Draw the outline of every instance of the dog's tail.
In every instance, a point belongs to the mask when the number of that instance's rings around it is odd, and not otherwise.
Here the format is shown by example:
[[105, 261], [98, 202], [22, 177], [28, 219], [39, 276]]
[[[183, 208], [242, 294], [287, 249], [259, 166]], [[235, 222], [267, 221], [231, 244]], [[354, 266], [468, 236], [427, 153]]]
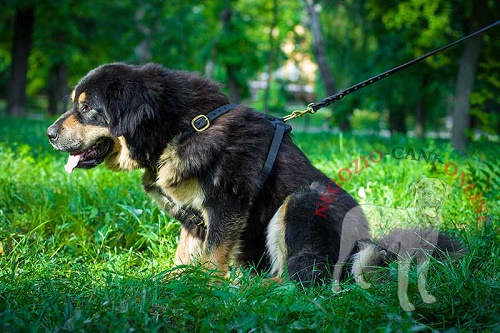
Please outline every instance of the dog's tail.
[[398, 259], [398, 254], [407, 249], [415, 249], [421, 247], [430, 255], [439, 260], [449, 257], [455, 259], [459, 258], [467, 252], [467, 248], [462, 243], [459, 239], [450, 236], [443, 232], [433, 231], [437, 235], [432, 240], [426, 239], [417, 239], [416, 234], [422, 235], [422, 231], [417, 232], [416, 229], [395, 229], [387, 234], [375, 240], [364, 239], [357, 241], [357, 252], [352, 258], [352, 274], [356, 281], [362, 280], [361, 274], [372, 269], [386, 266], [391, 262]]

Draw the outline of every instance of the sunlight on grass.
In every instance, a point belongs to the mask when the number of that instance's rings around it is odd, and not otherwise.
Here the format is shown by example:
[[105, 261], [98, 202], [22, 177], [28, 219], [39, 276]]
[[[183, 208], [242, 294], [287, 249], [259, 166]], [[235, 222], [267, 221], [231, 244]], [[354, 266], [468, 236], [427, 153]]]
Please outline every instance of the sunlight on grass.
[[[333, 295], [329, 286], [305, 289], [294, 283], [275, 284], [248, 270], [228, 281], [198, 267], [184, 267], [185, 271], [171, 270], [180, 224], [158, 210], [140, 187], [141, 172], [113, 173], [101, 167], [86, 171], [78, 170], [70, 175], [63, 171], [66, 155], [52, 151], [43, 133], [49, 121], [0, 118], [0, 330], [9, 332], [24, 331], [132, 331], [267, 331], [330, 331], [339, 329], [344, 331], [418, 331], [455, 329], [469, 331], [498, 329], [500, 261], [498, 216], [500, 212], [498, 205], [499, 166], [487, 158], [498, 156], [500, 149], [487, 144], [473, 146], [474, 157], [466, 158], [457, 156], [446, 143], [397, 137], [390, 139], [333, 134], [295, 134], [295, 140], [316, 166], [334, 180], [339, 180], [339, 170], [350, 168], [352, 176], [341, 185], [357, 198], [361, 187], [365, 192], [367, 202], [394, 207], [406, 207], [411, 201], [408, 185], [422, 176], [441, 178], [453, 188], [444, 208], [445, 228], [463, 240], [470, 250], [460, 261], [432, 260], [428, 289], [440, 299], [436, 304], [423, 304], [417, 296], [415, 274], [410, 276], [410, 292], [417, 307], [414, 313], [402, 312], [396, 295], [397, 273], [394, 265], [380, 271], [381, 278], [369, 291], [347, 281], [341, 293]], [[478, 221], [476, 214], [478, 207], [456, 175], [450, 176], [443, 167], [451, 161], [475, 184], [473, 195], [480, 193], [485, 202], [482, 214], [492, 216], [489, 220]], [[421, 160], [393, 158], [389, 153], [396, 147], [421, 149], [439, 154], [439, 162], [434, 165]], [[381, 161], [355, 171], [355, 161], [367, 157], [375, 150], [387, 153]]]

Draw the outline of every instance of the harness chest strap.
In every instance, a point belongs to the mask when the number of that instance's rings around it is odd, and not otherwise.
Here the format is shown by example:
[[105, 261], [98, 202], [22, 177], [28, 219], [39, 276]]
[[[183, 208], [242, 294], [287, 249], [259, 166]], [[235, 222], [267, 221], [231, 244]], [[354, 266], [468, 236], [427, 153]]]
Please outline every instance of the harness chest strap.
[[[269, 119], [275, 130], [265, 163], [259, 174], [260, 184], [261, 189], [264, 186], [276, 160], [285, 133], [290, 132], [292, 129], [290, 125], [284, 123], [282, 119], [277, 118]], [[182, 140], [186, 137], [197, 132], [205, 131], [216, 118], [232, 110], [238, 106], [238, 104], [227, 104], [216, 109], [206, 115], [197, 115], [191, 122], [192, 127], [187, 130], [182, 134], [181, 139]], [[183, 210], [190, 215], [189, 223], [193, 227], [198, 226], [205, 228], [207, 228], [202, 218], [200, 217], [194, 212], [188, 208], [183, 208]], [[190, 228], [191, 226], [186, 226]]]
[[[183, 219], [183, 223], [185, 227], [191, 230], [195, 229], [197, 226], [204, 227], [205, 227], [205, 224], [203, 220], [196, 212], [189, 208], [185, 207], [181, 207], [178, 209], [184, 213], [188, 218], [187, 219]], [[175, 204], [175, 203], [169, 196], [165, 196], [165, 197], [171, 204]]]
[[274, 136], [273, 137], [266, 160], [262, 169], [259, 176], [260, 178], [260, 185], [262, 189], [273, 167], [275, 161], [279, 152], [280, 146], [285, 133], [290, 132], [292, 128], [290, 125], [286, 124], [280, 119], [269, 120], [275, 128]]

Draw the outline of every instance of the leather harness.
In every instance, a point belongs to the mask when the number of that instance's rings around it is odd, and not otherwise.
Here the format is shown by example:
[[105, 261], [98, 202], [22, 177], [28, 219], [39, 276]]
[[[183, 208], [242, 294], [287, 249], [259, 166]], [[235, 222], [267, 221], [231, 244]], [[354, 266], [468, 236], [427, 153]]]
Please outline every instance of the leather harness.
[[[268, 177], [271, 172], [277, 157], [284, 135], [292, 130], [291, 126], [285, 123], [283, 119], [270, 116], [266, 116], [274, 128], [274, 133], [266, 160], [259, 174], [260, 184], [260, 188], [262, 189], [267, 180]], [[217, 118], [239, 106], [238, 104], [227, 104], [216, 109], [205, 115], [199, 115], [193, 118], [191, 122], [192, 127], [188, 128], [181, 136], [181, 141], [188, 136], [198, 132], [202, 132], [209, 128], [212, 122], [216, 120]], [[191, 230], [199, 226], [206, 229], [206, 225], [203, 219], [195, 212], [189, 208], [185, 207], [181, 208], [190, 216], [188, 220], [183, 221], [183, 226]]]

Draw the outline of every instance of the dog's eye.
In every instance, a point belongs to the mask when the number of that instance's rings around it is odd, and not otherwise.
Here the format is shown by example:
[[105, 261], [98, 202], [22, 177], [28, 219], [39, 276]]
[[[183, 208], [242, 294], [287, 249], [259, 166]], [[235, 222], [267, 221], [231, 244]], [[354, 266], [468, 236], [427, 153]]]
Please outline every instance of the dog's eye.
[[80, 109], [81, 112], [86, 112], [90, 110], [91, 109], [89, 105], [87, 104], [83, 104]]

